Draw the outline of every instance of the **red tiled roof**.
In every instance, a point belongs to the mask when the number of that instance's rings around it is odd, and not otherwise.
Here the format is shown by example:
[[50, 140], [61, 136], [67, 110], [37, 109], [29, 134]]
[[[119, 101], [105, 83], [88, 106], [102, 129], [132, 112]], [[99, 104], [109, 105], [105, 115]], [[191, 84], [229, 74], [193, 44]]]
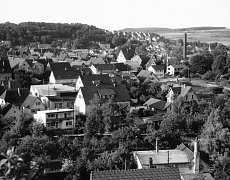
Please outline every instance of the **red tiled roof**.
[[158, 169], [153, 168], [149, 169], [142, 169], [126, 170], [122, 170], [102, 171], [96, 171], [92, 172], [90, 180], [181, 180], [181, 177], [178, 169], [176, 168], [160, 168]]

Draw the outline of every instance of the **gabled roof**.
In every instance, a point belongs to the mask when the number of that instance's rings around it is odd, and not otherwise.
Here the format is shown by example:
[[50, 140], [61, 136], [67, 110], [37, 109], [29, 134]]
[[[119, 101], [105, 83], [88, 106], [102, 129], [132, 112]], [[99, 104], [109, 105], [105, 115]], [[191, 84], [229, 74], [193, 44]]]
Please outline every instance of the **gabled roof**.
[[91, 179], [89, 180], [138, 180], [136, 179], [143, 180], [181, 180], [181, 177], [178, 169], [176, 168], [152, 168], [148, 169], [143, 169], [123, 170], [119, 170], [101, 171], [97, 171], [91, 172]]
[[[183, 178], [183, 180], [192, 180], [197, 179], [197, 174], [181, 174], [181, 175]], [[214, 179], [210, 173], [202, 173], [202, 177], [204, 177], [204, 180], [214, 180]]]
[[126, 60], [131, 60], [131, 59], [135, 54], [135, 50], [130, 48], [124, 48], [121, 50]]
[[187, 155], [189, 160], [191, 161], [194, 157], [194, 155], [192, 151], [182, 143], [180, 145], [176, 147], [177, 150], [184, 151]]
[[162, 110], [162, 111], [166, 109], [171, 103], [169, 102], [163, 101], [158, 99], [152, 98], [149, 99], [149, 100], [144, 103], [144, 105], [149, 106], [151, 108], [157, 109], [158, 110]]
[[5, 100], [5, 102], [7, 102], [18, 106], [22, 105], [22, 104], [25, 100], [26, 98], [29, 94], [29, 90], [24, 88], [17, 88], [19, 89], [14, 89], [6, 90], [0, 97], [1, 98]]
[[33, 66], [33, 59], [25, 59], [25, 60], [32, 69]]
[[87, 105], [90, 105], [90, 101], [94, 98], [94, 96], [97, 92], [97, 87], [81, 87], [80, 89], [82, 93], [84, 100]]
[[[130, 97], [127, 89], [125, 85], [122, 85], [117, 87], [109, 86], [104, 86], [100, 87], [100, 86], [81, 87], [81, 91], [83, 95], [85, 102], [88, 105], [90, 105], [90, 101], [94, 98], [95, 94], [99, 95], [99, 97], [102, 96], [109, 96], [114, 95], [114, 97], [113, 101], [116, 102], [125, 102], [130, 101]], [[102, 97], [101, 100], [104, 100]]]
[[6, 103], [0, 110], [0, 114], [4, 116], [6, 116], [4, 115], [8, 113], [7, 112], [11, 109], [13, 105], [9, 103]]
[[19, 58], [9, 57], [9, 61], [11, 69], [12, 68], [14, 68], [20, 64], [21, 64], [25, 61], [24, 60], [23, 58]]
[[126, 85], [122, 84], [122, 85], [117, 86], [114, 88], [116, 95], [114, 99], [115, 102], [126, 102], [131, 101], [131, 99], [129, 95], [129, 93], [127, 89]]
[[100, 87], [102, 85], [113, 85], [113, 84], [108, 74], [93, 74], [91, 75], [83, 75], [83, 76], [81, 75], [80, 77], [82, 81], [84, 86], [95, 86], [94, 82], [96, 81], [100, 81], [99, 82]]
[[5, 87], [4, 86], [0, 85], [0, 97], [5, 91]]
[[128, 71], [128, 67], [123, 63], [114, 63], [115, 68], [119, 71]]
[[137, 77], [145, 77], [146, 78], [152, 74], [153, 74], [153, 72], [146, 70], [141, 70], [137, 75]]
[[154, 81], [160, 81], [158, 77], [152, 72], [147, 70], [142, 70], [138, 73], [137, 77], [141, 79], [141, 78], [145, 78], [146, 79], [151, 76], [151, 79], [149, 80]]
[[178, 87], [172, 87], [171, 90], [172, 90], [174, 94], [178, 94], [178, 96], [181, 92], [181, 87], [180, 86]]
[[47, 59], [36, 59], [37, 62], [43, 64], [44, 66], [45, 69], [48, 63], [46, 60]]
[[116, 69], [114, 65], [112, 64], [95, 64], [93, 65], [97, 70], [101, 71], [106, 70], [110, 70], [113, 71], [111, 70], [115, 71]]
[[31, 107], [35, 101], [35, 100], [39, 98], [35, 96], [33, 96], [30, 94], [29, 94], [23, 103], [22, 106], [26, 108], [31, 108]]
[[1, 59], [0, 62], [0, 73], [11, 73], [11, 69], [10, 65], [9, 60], [5, 60]]
[[116, 94], [114, 90], [115, 89], [98, 89], [97, 92], [98, 92], [100, 96], [109, 96], [107, 95], [111, 96], [109, 95], [115, 95]]
[[44, 58], [45, 57], [49, 59], [51, 59], [54, 55], [54, 53], [49, 52], [45, 52], [44, 54]]
[[64, 62], [52, 62], [48, 63], [50, 64], [51, 71], [55, 71], [66, 70], [72, 70], [72, 69], [69, 62], [62, 61]]
[[103, 58], [99, 57], [91, 57], [89, 61], [87, 62], [94, 64], [105, 64], [105, 62]]
[[185, 97], [187, 94], [192, 88], [191, 86], [184, 86], [186, 87], [182, 86], [181, 89], [180, 97], [181, 95], [181, 97]]
[[64, 54], [60, 54], [58, 57], [58, 58], [60, 61], [64, 61], [68, 56], [69, 58], [68, 54], [62, 53]]
[[67, 79], [77, 79], [81, 73], [80, 71], [68, 70], [56, 70], [54, 71], [53, 72], [54, 76], [56, 80]]
[[160, 65], [152, 65], [152, 67], [156, 70], [160, 70], [158, 71], [164, 70], [164, 66]]

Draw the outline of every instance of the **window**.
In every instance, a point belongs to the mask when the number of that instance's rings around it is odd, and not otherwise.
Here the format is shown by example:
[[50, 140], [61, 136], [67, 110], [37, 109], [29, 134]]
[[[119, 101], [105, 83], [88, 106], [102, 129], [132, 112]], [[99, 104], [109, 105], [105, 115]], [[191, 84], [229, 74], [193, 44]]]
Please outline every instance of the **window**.
[[62, 103], [59, 103], [59, 108], [62, 108]]
[[58, 103], [56, 103], [54, 104], [55, 108], [58, 108]]
[[31, 113], [36, 113], [36, 110], [35, 109], [31, 109]]
[[193, 94], [191, 98], [193, 101]]
[[55, 117], [55, 114], [48, 114], [48, 118], [52, 118]]
[[72, 126], [72, 121], [66, 121], [66, 126]]
[[80, 98], [78, 99], [81, 99], [81, 95], [77, 96]]
[[71, 102], [67, 102], [67, 108], [71, 108]]
[[40, 102], [36, 102], [36, 105], [40, 105], [41, 103]]

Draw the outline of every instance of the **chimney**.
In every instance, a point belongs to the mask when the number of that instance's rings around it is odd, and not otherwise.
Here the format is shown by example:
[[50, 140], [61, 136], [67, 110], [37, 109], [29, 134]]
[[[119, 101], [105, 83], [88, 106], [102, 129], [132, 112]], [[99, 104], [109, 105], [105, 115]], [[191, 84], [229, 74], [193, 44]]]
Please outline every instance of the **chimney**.
[[159, 138], [156, 138], [156, 153], [160, 152], [159, 151], [158, 142]]
[[152, 168], [153, 162], [152, 158], [149, 158], [149, 168]]
[[199, 147], [198, 143], [198, 139], [196, 138], [194, 142], [194, 169], [193, 170], [194, 174], [199, 174], [199, 167], [200, 163], [199, 165], [200, 157], [199, 149], [198, 145]]
[[186, 60], [187, 56], [187, 33], [184, 34], [184, 38], [183, 51], [183, 60]]

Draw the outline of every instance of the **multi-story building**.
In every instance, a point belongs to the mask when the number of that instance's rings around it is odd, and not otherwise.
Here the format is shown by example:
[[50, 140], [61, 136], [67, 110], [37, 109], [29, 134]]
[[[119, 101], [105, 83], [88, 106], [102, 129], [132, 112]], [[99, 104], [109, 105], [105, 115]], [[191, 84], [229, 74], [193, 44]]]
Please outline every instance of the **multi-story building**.
[[74, 127], [74, 113], [73, 109], [54, 109], [56, 110], [51, 110], [37, 111], [37, 114], [34, 114], [34, 118], [38, 121], [44, 124], [46, 128], [51, 129], [70, 129]]

